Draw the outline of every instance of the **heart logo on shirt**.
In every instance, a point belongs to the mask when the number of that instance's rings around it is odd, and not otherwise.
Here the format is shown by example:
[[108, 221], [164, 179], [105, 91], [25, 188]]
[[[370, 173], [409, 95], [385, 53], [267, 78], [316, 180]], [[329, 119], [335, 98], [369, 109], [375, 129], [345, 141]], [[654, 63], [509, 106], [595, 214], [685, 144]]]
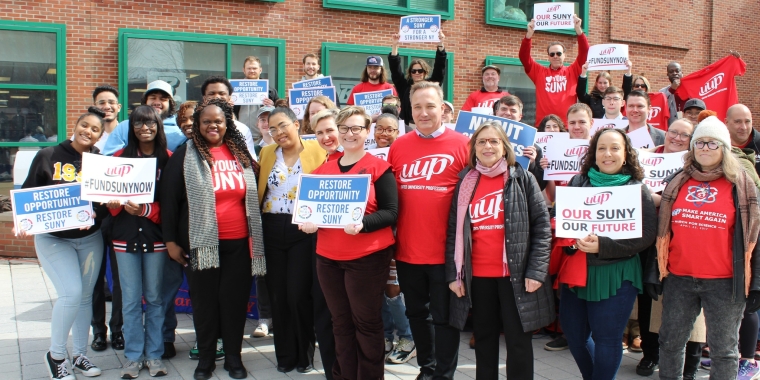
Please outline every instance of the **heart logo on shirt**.
[[551, 82], [553, 77], [551, 76], [549, 76], [545, 78], [546, 80], [546, 82]]

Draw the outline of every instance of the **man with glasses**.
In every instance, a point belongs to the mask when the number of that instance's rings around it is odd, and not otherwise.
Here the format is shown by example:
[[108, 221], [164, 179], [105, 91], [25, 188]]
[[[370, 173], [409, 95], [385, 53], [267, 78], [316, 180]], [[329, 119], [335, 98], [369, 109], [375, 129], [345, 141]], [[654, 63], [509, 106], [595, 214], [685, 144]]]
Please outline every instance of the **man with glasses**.
[[353, 95], [356, 94], [391, 89], [393, 94], [397, 96], [397, 92], [394, 86], [387, 81], [387, 74], [384, 67], [382, 58], [378, 56], [369, 56], [367, 59], [365, 68], [361, 75], [361, 82], [355, 86], [353, 88], [348, 96], [347, 105], [354, 105]]
[[668, 121], [668, 125], [672, 124], [678, 117], [678, 111], [683, 111], [685, 101], [675, 94], [680, 86], [683, 75], [680, 63], [675, 62], [670, 62], [667, 66], [667, 77], [671, 84], [663, 88], [658, 91], [666, 95], [668, 101], [668, 105], [670, 113], [670, 117]]
[[560, 42], [556, 41], [549, 44], [547, 51], [550, 63], [549, 67], [543, 67], [531, 57], [532, 37], [535, 31], [535, 19], [528, 23], [526, 36], [522, 41], [519, 53], [519, 58], [524, 67], [525, 73], [531, 78], [536, 88], [536, 122], [540, 122], [548, 114], [565, 115], [566, 111], [577, 101], [576, 89], [579, 76], [586, 61], [589, 47], [589, 43], [581, 28], [582, 20], [574, 14], [575, 31], [577, 36], [579, 50], [575, 61], [569, 66], [564, 66], [565, 55], [566, 51], [564, 45]]
[[640, 128], [647, 128], [651, 138], [655, 146], [663, 145], [665, 141], [665, 132], [650, 125], [647, 122], [651, 105], [651, 101], [648, 94], [645, 92], [637, 90], [633, 90], [628, 96], [626, 104], [626, 108], [629, 125], [625, 129], [628, 134]]
[[473, 92], [469, 95], [461, 109], [463, 111], [471, 111], [475, 108], [492, 108], [494, 103], [500, 98], [509, 94], [505, 89], [499, 86], [500, 76], [500, 68], [493, 65], [487, 65], [481, 69], [483, 87], [479, 90]]
[[625, 106], [626, 103], [624, 99], [624, 91], [618, 87], [614, 86], [610, 86], [604, 91], [603, 103], [605, 114], [602, 119], [623, 120], [627, 119], [621, 114], [621, 108]]

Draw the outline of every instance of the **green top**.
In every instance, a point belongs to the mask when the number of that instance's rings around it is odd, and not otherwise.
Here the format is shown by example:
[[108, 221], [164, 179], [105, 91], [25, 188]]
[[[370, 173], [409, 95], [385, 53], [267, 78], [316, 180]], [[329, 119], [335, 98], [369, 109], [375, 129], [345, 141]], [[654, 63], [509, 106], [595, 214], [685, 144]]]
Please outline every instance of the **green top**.
[[586, 287], [574, 287], [568, 288], [572, 291], [581, 299], [588, 301], [599, 301], [604, 300], [616, 295], [617, 290], [621, 288], [623, 281], [630, 281], [634, 287], [639, 290], [639, 294], [643, 294], [642, 271], [639, 255], [637, 254], [627, 260], [605, 265], [587, 267], [587, 283]]

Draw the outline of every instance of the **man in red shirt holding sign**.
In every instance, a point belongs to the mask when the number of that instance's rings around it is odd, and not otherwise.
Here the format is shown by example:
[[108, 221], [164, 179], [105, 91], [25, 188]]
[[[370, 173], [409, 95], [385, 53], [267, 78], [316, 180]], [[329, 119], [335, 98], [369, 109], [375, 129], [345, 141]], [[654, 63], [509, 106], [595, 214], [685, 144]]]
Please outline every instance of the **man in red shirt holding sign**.
[[564, 66], [565, 48], [561, 42], [551, 42], [547, 50], [550, 67], [544, 67], [537, 63], [531, 56], [532, 43], [531, 39], [535, 31], [535, 20], [530, 20], [526, 35], [522, 42], [519, 53], [519, 58], [524, 67], [525, 72], [531, 79], [535, 85], [537, 102], [535, 120], [540, 121], [548, 114], [565, 115], [570, 106], [576, 103], [577, 98], [576, 89], [579, 76], [587, 59], [589, 43], [581, 28], [582, 20], [574, 14], [575, 31], [578, 39], [578, 56], [571, 66]]

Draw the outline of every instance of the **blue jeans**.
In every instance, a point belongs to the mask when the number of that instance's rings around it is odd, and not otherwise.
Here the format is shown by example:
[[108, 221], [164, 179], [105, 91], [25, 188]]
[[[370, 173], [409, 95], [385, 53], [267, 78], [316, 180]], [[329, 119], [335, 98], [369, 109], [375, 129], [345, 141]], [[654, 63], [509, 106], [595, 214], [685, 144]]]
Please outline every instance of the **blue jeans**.
[[601, 301], [586, 301], [581, 299], [564, 284], [561, 289], [560, 316], [561, 325], [567, 339], [569, 348], [578, 366], [584, 380], [605, 380], [614, 379], [619, 368], [622, 358], [622, 353], [620, 341], [632, 310], [638, 291], [629, 281], [624, 281], [621, 287], [617, 291], [616, 295]]
[[[164, 252], [140, 253], [116, 252], [123, 299], [122, 311], [124, 321], [123, 330], [125, 341], [125, 356], [128, 360], [135, 361], [160, 359], [164, 352], [162, 330], [164, 319], [164, 308], [161, 297], [163, 270], [168, 255]], [[142, 304], [143, 297], [146, 304], [144, 322]]]
[[90, 324], [92, 316], [92, 294], [100, 269], [103, 258], [103, 240], [100, 232], [96, 232], [88, 236], [76, 239], [65, 239], [56, 237], [49, 234], [40, 234], [34, 236], [35, 249], [41, 265], [55, 287], [58, 297], [53, 307], [51, 325], [51, 345], [49, 350], [53, 359], [62, 360], [66, 358], [66, 344], [70, 330], [73, 337], [73, 356], [85, 355], [87, 351]]
[[184, 277], [184, 271], [183, 266], [170, 258], [166, 258], [163, 270], [163, 281], [161, 293], [165, 315], [162, 331], [164, 342], [175, 342], [175, 331], [178, 324], [175, 311], [175, 300], [179, 289], [182, 284]]
[[409, 321], [405, 314], [406, 308], [403, 299], [401, 292], [398, 296], [391, 298], [384, 294], [384, 301], [382, 305], [382, 314], [384, 329], [384, 337], [390, 341], [394, 341], [394, 330], [397, 332], [399, 339], [404, 338], [409, 340], [413, 340], [411, 331], [409, 325]]

